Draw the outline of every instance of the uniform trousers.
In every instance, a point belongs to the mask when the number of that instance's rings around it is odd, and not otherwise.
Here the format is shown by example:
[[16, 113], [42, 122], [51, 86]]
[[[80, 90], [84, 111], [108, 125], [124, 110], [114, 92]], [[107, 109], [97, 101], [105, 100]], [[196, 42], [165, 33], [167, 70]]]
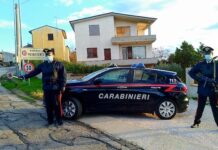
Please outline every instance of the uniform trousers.
[[215, 94], [212, 94], [208, 96], [201, 95], [199, 93], [198, 100], [198, 105], [195, 117], [195, 122], [199, 121], [201, 119], [205, 106], [207, 99], [207, 97], [209, 97], [211, 107], [213, 115], [215, 121], [217, 126], [218, 126], [218, 108], [216, 106], [216, 102], [217, 102]]
[[56, 120], [58, 123], [62, 122], [62, 114], [61, 101], [59, 99], [61, 93], [59, 92], [61, 91], [53, 90], [48, 90], [44, 91], [44, 99], [47, 115], [47, 120], [49, 124], [53, 123], [54, 121], [54, 114], [56, 119]]

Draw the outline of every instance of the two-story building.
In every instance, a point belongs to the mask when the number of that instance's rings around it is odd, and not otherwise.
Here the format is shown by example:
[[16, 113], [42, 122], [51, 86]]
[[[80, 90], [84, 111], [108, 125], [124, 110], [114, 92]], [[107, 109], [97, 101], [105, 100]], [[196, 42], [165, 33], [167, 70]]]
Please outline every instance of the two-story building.
[[46, 25], [29, 31], [32, 35], [32, 47], [35, 48], [41, 49], [48, 48], [53, 48], [55, 53], [55, 58], [59, 60], [63, 60], [68, 62], [70, 61], [69, 57], [70, 51], [69, 47], [65, 45], [65, 39], [67, 39], [66, 32], [62, 29]]
[[70, 23], [75, 33], [75, 42], [78, 62], [83, 62], [90, 65], [97, 64], [97, 65], [101, 64], [114, 63], [118, 65], [130, 65], [134, 63], [143, 63], [148, 66], [151, 66], [157, 63], [158, 59], [153, 58], [152, 49], [152, 44], [156, 39], [156, 35], [151, 35], [151, 25], [155, 22], [156, 18], [151, 18], [147, 17], [130, 15], [118, 13], [111, 12], [109, 13], [103, 14], [81, 19], [70, 21]]

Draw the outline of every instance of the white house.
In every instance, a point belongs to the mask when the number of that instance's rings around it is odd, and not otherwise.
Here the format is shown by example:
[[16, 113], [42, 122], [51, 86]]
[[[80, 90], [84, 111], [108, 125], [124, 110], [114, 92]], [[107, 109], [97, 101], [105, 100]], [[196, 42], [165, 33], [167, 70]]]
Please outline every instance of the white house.
[[153, 58], [152, 51], [152, 44], [156, 39], [156, 35], [151, 35], [151, 27], [152, 23], [157, 19], [153, 18], [117, 13], [112, 12], [103, 14], [81, 19], [69, 21], [75, 33], [75, 37], [77, 57], [77, 62], [83, 62], [90, 65], [94, 64], [98, 64], [115, 63], [118, 65], [130, 65], [134, 63], [143, 63], [148, 66], [153, 65], [157, 63], [157, 59]]

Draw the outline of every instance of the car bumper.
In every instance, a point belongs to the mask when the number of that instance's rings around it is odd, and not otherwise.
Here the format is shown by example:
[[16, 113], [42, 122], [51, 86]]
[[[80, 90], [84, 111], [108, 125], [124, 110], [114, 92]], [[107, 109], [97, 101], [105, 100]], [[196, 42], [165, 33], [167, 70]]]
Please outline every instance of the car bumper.
[[177, 110], [179, 114], [180, 113], [181, 113], [186, 111], [189, 105], [189, 100], [187, 96], [183, 94], [181, 95], [179, 95], [177, 101], [178, 106], [177, 104], [178, 108]]

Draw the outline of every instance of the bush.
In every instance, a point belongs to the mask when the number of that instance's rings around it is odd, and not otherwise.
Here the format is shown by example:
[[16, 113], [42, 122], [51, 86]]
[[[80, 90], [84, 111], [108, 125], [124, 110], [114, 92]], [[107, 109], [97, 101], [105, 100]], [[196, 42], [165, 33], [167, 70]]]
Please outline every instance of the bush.
[[[59, 61], [63, 63], [67, 72], [69, 73], [76, 74], [88, 74], [98, 70], [102, 69], [106, 67], [106, 65], [88, 65], [81, 63], [75, 63], [69, 62], [58, 60]], [[41, 63], [43, 62], [39, 60], [35, 60], [33, 61], [32, 59], [31, 63], [33, 63], [35, 67], [37, 66]]]
[[106, 65], [102, 65], [100, 66], [94, 65], [90, 66], [82, 63], [77, 63], [63, 62], [64, 65], [68, 73], [77, 74], [86, 74], [102, 69], [106, 67]]
[[171, 71], [177, 72], [177, 74], [182, 80], [183, 81], [185, 82], [185, 71], [186, 70], [182, 69], [181, 65], [175, 63], [169, 64], [163, 63], [161, 63], [156, 66], [154, 67], [157, 69], [161, 69]]

